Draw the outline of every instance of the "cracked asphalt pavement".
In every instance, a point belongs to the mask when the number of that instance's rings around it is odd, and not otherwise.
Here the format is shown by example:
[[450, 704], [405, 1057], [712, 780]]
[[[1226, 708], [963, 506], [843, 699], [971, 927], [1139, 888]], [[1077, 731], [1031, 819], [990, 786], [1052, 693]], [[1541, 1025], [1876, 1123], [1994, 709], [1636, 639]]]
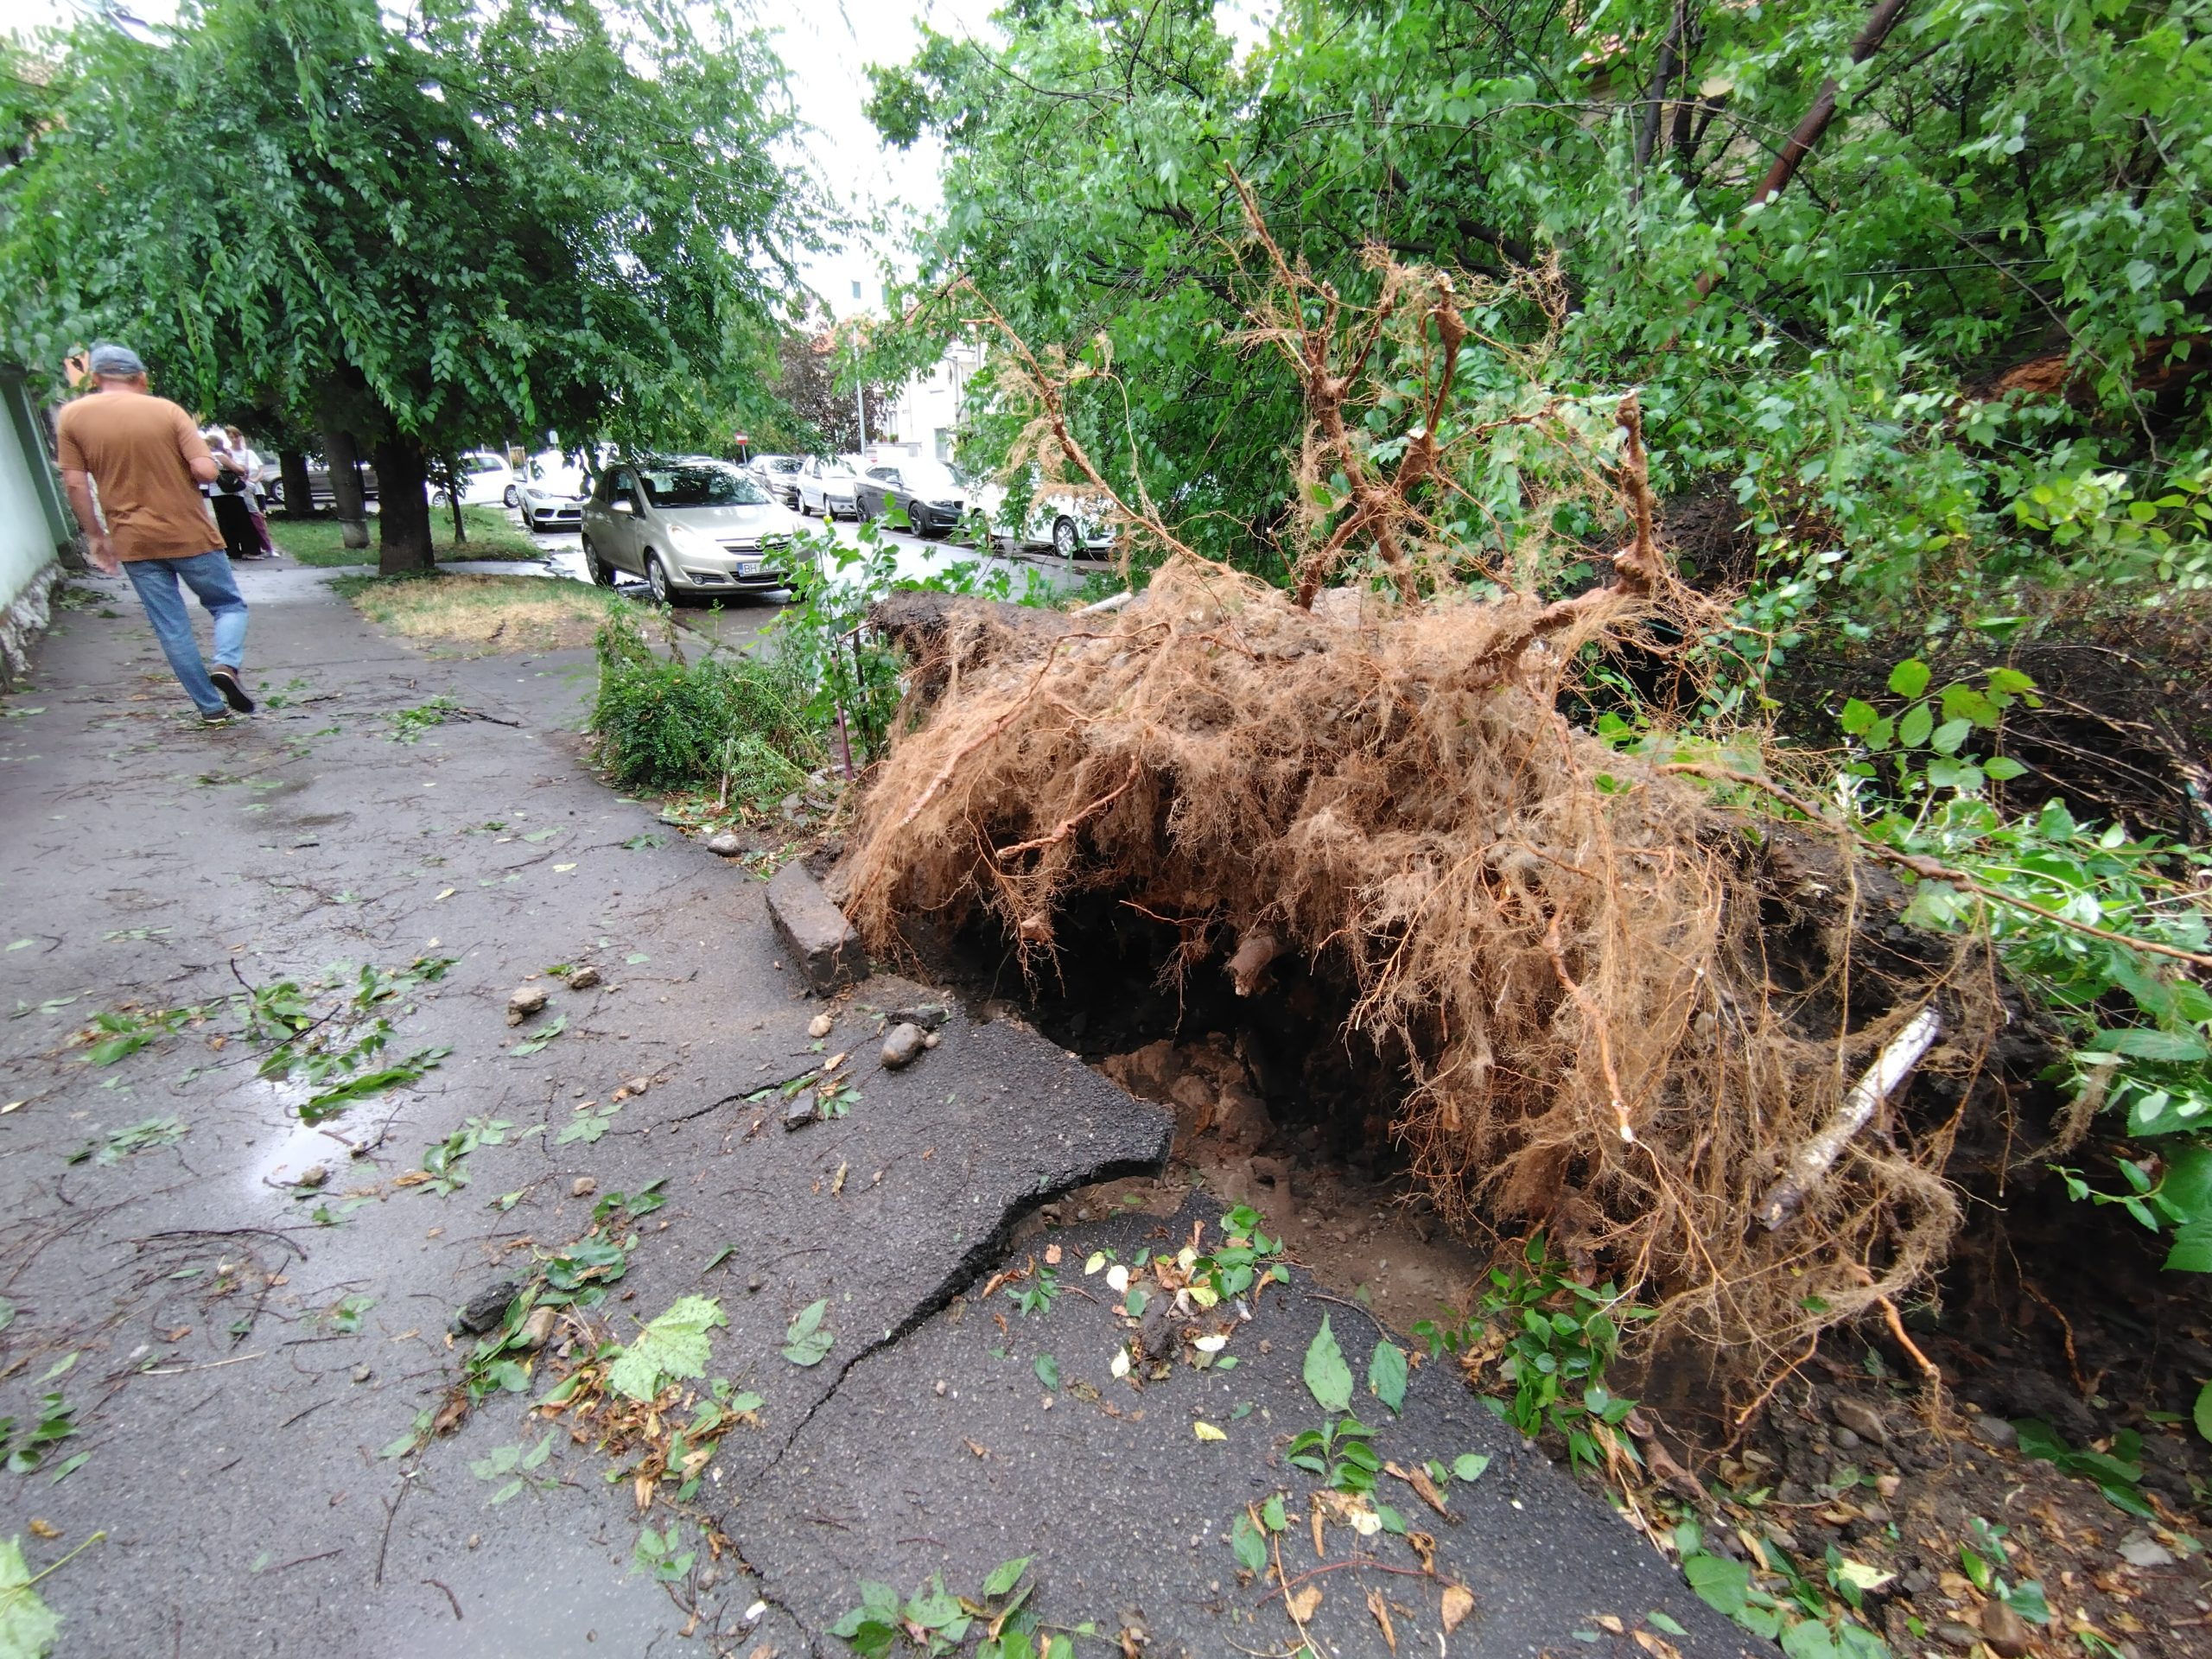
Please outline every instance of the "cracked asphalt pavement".
[[[806, 1028], [818, 1012], [766, 925], [760, 881], [599, 785], [578, 759], [589, 658], [575, 652], [452, 660], [379, 637], [308, 569], [245, 568], [259, 715], [224, 730], [198, 729], [121, 582], [87, 581], [40, 650], [35, 684], [0, 710], [0, 1274], [1, 1411], [16, 1440], [60, 1409], [73, 1431], [0, 1488], [34, 1572], [106, 1533], [38, 1586], [63, 1621], [60, 1655], [838, 1655], [830, 1630], [864, 1580], [971, 1591], [1001, 1559], [1036, 1556], [1034, 1606], [1054, 1624], [1143, 1633], [1147, 1653], [1287, 1652], [1294, 1633], [1266, 1583], [1240, 1583], [1228, 1531], [1246, 1500], [1311, 1484], [1281, 1462], [1288, 1435], [1319, 1422], [1298, 1365], [1325, 1312], [1363, 1376], [1375, 1329], [1294, 1271], [1233, 1338], [1239, 1367], [1117, 1381], [1110, 1357], [1126, 1332], [1084, 1256], [1179, 1244], [1208, 1209], [1057, 1229], [1064, 1294], [1036, 1316], [986, 1286], [1017, 1252], [1010, 1231], [1056, 1192], [1160, 1164], [1170, 1124], [1016, 1021], [951, 1017], [941, 1046], [898, 1073], [874, 1065], [880, 1014], [923, 993], [883, 976], [858, 988], [819, 1046]], [[699, 1497], [734, 1549], [674, 1587], [632, 1568], [643, 1517], [608, 1457], [563, 1434], [533, 1487], [500, 1504], [471, 1464], [543, 1435], [505, 1393], [411, 1456], [381, 1454], [449, 1394], [467, 1350], [446, 1336], [455, 1309], [588, 1228], [598, 1198], [659, 1181], [667, 1204], [639, 1224], [627, 1274], [600, 1314], [623, 1336], [684, 1294], [720, 1300], [710, 1371], [762, 1396], [760, 1423], [724, 1438]], [[1403, 1650], [1446, 1653], [1649, 1652], [1630, 1639], [1655, 1611], [1682, 1653], [1750, 1651], [1622, 1522], [1519, 1442], [1441, 1366], [1418, 1367], [1400, 1416], [1362, 1396], [1386, 1459], [1487, 1453], [1492, 1466], [1433, 1521], [1439, 1573], [1472, 1590], [1476, 1610], [1446, 1637], [1437, 1592], [1400, 1540], [1286, 1542], [1286, 1566], [1323, 1590], [1311, 1631], [1334, 1655], [1388, 1652], [1364, 1592], [1380, 1592]], [[249, 987], [451, 957], [445, 976], [393, 1000], [385, 1060], [446, 1048], [419, 1080], [303, 1124], [304, 1082], [264, 1077], [240, 1010]], [[847, 1115], [785, 1133], [776, 1101], [747, 1097], [818, 1065], [824, 1049], [852, 1052], [858, 1099]], [[463, 1160], [467, 1184], [395, 1184], [471, 1119], [509, 1126]], [[780, 1357], [787, 1322], [818, 1299], [835, 1340], [823, 1363], [803, 1369]], [[104, 1012], [148, 1040], [103, 1066], [76, 1036]], [[402, 741], [394, 715], [437, 696], [467, 712]], [[549, 989], [545, 1012], [511, 1028], [506, 1001], [525, 982]], [[545, 970], [590, 963], [601, 983], [577, 992]], [[560, 1138], [590, 1102], [599, 1133]]]

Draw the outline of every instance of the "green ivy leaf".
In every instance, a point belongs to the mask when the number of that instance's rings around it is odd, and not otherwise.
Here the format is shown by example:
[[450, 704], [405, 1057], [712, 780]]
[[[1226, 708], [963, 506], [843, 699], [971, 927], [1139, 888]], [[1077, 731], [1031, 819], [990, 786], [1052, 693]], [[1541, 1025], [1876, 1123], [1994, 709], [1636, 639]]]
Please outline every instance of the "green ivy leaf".
[[1897, 737], [1901, 747], [1919, 748], [1928, 744], [1934, 730], [1934, 714], [1925, 702], [1916, 702], [1898, 721]]
[[59, 1620], [32, 1586], [32, 1575], [21, 1549], [19, 1537], [0, 1543], [0, 1655], [8, 1659], [42, 1659], [50, 1652], [59, 1628]]
[[1349, 1411], [1354, 1380], [1332, 1332], [1328, 1316], [1324, 1315], [1319, 1330], [1304, 1357], [1303, 1376], [1311, 1394], [1325, 1411], [1339, 1414]]
[[823, 1322], [827, 1306], [826, 1298], [810, 1304], [791, 1322], [787, 1329], [785, 1344], [781, 1351], [787, 1361], [798, 1366], [810, 1367], [819, 1363], [830, 1351], [834, 1344], [834, 1333]]
[[691, 1294], [679, 1299], [665, 1313], [646, 1324], [607, 1371], [609, 1387], [633, 1400], [648, 1402], [656, 1397], [668, 1379], [686, 1380], [704, 1376], [710, 1355], [710, 1329], [728, 1325], [717, 1302], [710, 1298]]
[[2171, 1248], [2163, 1265], [2168, 1270], [2212, 1274], [2212, 1221], [2191, 1223], [2177, 1230]]
[[1014, 1588], [1033, 1561], [1033, 1557], [1027, 1556], [1001, 1562], [989, 1575], [984, 1582], [983, 1593], [986, 1598], [995, 1598], [1007, 1594]]
[[1939, 754], [1955, 755], [1973, 731], [1973, 723], [1964, 719], [1948, 720], [1935, 729], [1930, 739], [1930, 745]]
[[1408, 1369], [1405, 1353], [1385, 1339], [1377, 1343], [1371, 1357], [1367, 1382], [1369, 1391], [1395, 1414], [1401, 1412], [1408, 1382]]

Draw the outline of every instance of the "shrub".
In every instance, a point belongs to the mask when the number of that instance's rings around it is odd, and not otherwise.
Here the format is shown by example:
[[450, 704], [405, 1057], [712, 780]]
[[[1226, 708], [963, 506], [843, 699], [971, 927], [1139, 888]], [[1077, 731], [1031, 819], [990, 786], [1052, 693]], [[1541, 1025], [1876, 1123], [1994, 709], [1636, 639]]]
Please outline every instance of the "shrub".
[[672, 637], [665, 657], [655, 651], [630, 615], [611, 616], [596, 637], [601, 685], [590, 722], [599, 762], [620, 787], [668, 791], [716, 787], [726, 802], [770, 802], [798, 787], [820, 755], [787, 676], [766, 663], [717, 649], [690, 661]]

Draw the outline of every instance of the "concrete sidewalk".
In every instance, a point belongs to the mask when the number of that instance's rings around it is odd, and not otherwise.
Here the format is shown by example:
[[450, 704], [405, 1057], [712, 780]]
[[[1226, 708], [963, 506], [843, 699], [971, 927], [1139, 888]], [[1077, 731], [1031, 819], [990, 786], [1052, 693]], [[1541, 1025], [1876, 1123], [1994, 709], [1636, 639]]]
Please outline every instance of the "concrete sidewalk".
[[[1433, 1578], [1403, 1539], [1330, 1526], [1318, 1561], [1304, 1520], [1312, 1480], [1282, 1461], [1288, 1437], [1322, 1421], [1299, 1366], [1325, 1312], [1362, 1378], [1376, 1332], [1294, 1271], [1231, 1336], [1237, 1367], [1113, 1372], [1130, 1332], [1088, 1255], [1175, 1250], [1211, 1213], [1122, 1217], [1058, 1230], [1059, 1295], [1031, 1314], [989, 1281], [1043, 1245], [1009, 1254], [1009, 1230], [1054, 1193], [1161, 1161], [1167, 1122], [1015, 1022], [950, 1019], [941, 1046], [899, 1073], [875, 1067], [879, 1014], [920, 992], [880, 978], [837, 1007], [830, 1038], [763, 920], [760, 883], [601, 787], [579, 763], [573, 727], [589, 694], [577, 653], [442, 661], [376, 635], [309, 569], [245, 568], [260, 715], [227, 729], [198, 729], [120, 582], [79, 583], [114, 613], [72, 608], [41, 650], [35, 688], [0, 710], [0, 1415], [73, 1427], [32, 1472], [0, 1475], [33, 1572], [107, 1533], [38, 1587], [62, 1619], [62, 1656], [830, 1654], [861, 1580], [973, 1593], [998, 1560], [1034, 1555], [1033, 1606], [1052, 1624], [1142, 1632], [1148, 1653], [1287, 1652], [1296, 1633], [1267, 1582], [1240, 1583], [1229, 1535], [1246, 1502], [1290, 1494], [1285, 1568], [1321, 1589], [1312, 1636], [1335, 1655], [1388, 1651], [1365, 1592], [1378, 1591], [1404, 1653], [1648, 1652], [1593, 1620], [1670, 1620], [1686, 1654], [1748, 1650], [1624, 1524], [1508, 1433], [1443, 1365], [1417, 1368], [1400, 1416], [1360, 1393], [1384, 1460], [1491, 1457], [1481, 1480], [1450, 1487], [1451, 1522], [1393, 1481], [1381, 1496], [1435, 1539]], [[620, 1341], [685, 1294], [718, 1299], [709, 1374], [761, 1396], [757, 1420], [724, 1438], [690, 1505], [639, 1510], [626, 1462], [563, 1433], [524, 1491], [493, 1506], [516, 1450], [545, 1439], [520, 1396], [494, 1392], [448, 1436], [381, 1456], [450, 1395], [470, 1344], [445, 1335], [456, 1307], [588, 1233], [601, 1200], [658, 1184], [614, 1294], [593, 1314]], [[270, 1045], [245, 1030], [246, 988], [451, 957], [446, 974], [380, 1006], [393, 1028], [379, 1062], [449, 1049], [418, 1081], [303, 1125], [307, 1083], [256, 1075]], [[847, 1115], [785, 1133], [777, 1097], [747, 1098], [816, 1067], [848, 1050], [856, 1091]], [[675, 1524], [695, 1561], [664, 1584], [633, 1564], [641, 1531]], [[505, 1125], [460, 1159], [467, 1184], [423, 1180], [427, 1150], [470, 1123]], [[783, 1357], [789, 1322], [818, 1300], [834, 1340], [817, 1365]], [[104, 1066], [70, 1038], [105, 1011], [144, 1045]], [[394, 715], [442, 696], [473, 715], [403, 734]], [[1475, 1611], [1446, 1639], [1439, 1591], [1446, 1580], [1471, 1590]], [[525, 981], [550, 990], [545, 1013], [511, 1028], [507, 997]], [[596, 967], [589, 990], [545, 976], [557, 963]], [[535, 1398], [563, 1369], [547, 1351], [526, 1382]]]

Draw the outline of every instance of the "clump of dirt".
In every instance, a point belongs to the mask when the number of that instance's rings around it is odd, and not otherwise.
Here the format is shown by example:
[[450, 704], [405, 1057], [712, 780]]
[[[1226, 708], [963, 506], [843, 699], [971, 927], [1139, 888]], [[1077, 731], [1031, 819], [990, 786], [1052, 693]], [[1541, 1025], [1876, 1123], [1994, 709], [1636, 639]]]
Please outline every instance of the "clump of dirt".
[[[1882, 883], [1845, 855], [1787, 859], [1684, 780], [1579, 733], [1558, 712], [1560, 686], [1581, 646], [1637, 627], [1645, 590], [1629, 582], [1549, 605], [1520, 596], [1386, 608], [1341, 590], [1315, 612], [1219, 567], [1178, 557], [1119, 615], [1094, 621], [933, 603], [903, 634], [919, 658], [906, 727], [872, 779], [841, 872], [849, 913], [879, 954], [926, 947], [973, 923], [1001, 929], [1037, 982], [1069, 971], [1059, 929], [1085, 905], [1131, 910], [1174, 936], [1159, 981], [1165, 995], [1211, 961], [1248, 997], [1282, 966], [1333, 988], [1311, 1019], [1394, 1107], [1367, 1135], [1396, 1141], [1444, 1217], [1456, 1225], [1533, 1224], [1662, 1300], [1667, 1315], [1758, 1363], [1916, 1283], [1942, 1256], [1960, 1213], [1941, 1174], [1957, 1110], [1918, 1124], [1896, 1114], [1872, 1136], [1831, 1133], [1859, 1071], [1936, 998], [1947, 1039], [1928, 1063], [1955, 1073], [1954, 1109], [1974, 1077], [1992, 1005], [1985, 987], [1900, 945], [1860, 948], [1861, 897]], [[1771, 938], [1794, 931], [1807, 954], [1777, 964]], [[1802, 1212], [1776, 1230], [1759, 1224], [1780, 1198]]]
[[1812, 648], [1778, 676], [1772, 688], [1786, 728], [1811, 734], [1833, 730], [1846, 697], [1879, 701], [1889, 664], [1918, 655], [1929, 662], [1938, 683], [1975, 679], [1993, 667], [2024, 672], [2035, 683], [2035, 695], [2007, 709], [2003, 728], [2002, 752], [2029, 768], [2021, 778], [1992, 785], [1996, 800], [2016, 813], [2061, 798], [2080, 819], [2123, 824], [2191, 845], [2212, 841], [2212, 604], [2182, 595], [2171, 603], [2069, 616], [2063, 638], [2054, 632], [2001, 647], [1974, 636], [1959, 636], [1934, 651], [1918, 635], [1895, 634], [1831, 653]]

